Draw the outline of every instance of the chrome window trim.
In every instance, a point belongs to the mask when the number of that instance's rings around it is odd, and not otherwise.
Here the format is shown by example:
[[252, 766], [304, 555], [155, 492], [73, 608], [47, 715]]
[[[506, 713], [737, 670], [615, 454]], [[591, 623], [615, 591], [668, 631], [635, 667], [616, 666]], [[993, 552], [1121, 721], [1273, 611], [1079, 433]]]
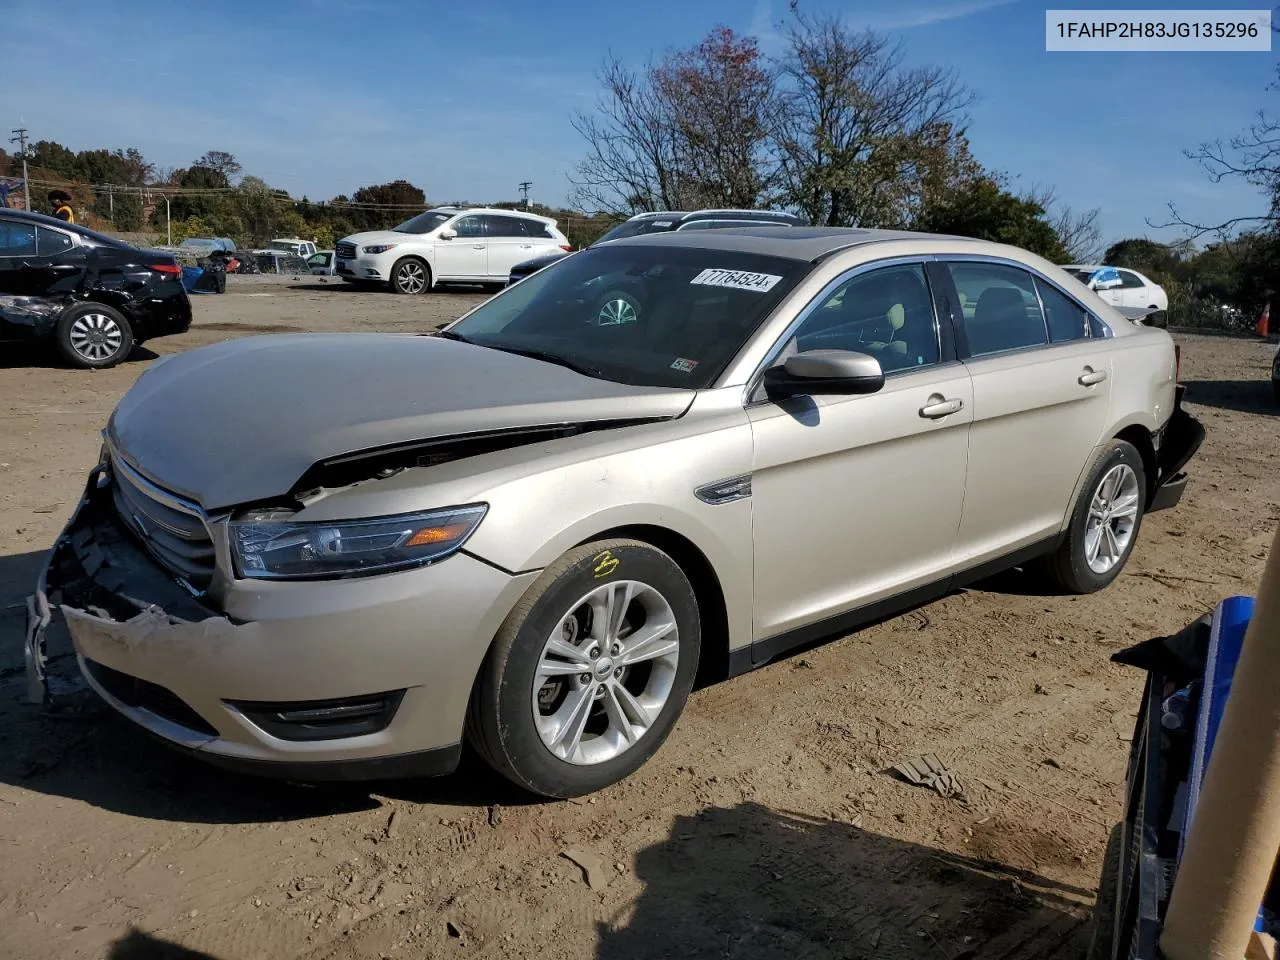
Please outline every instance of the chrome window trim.
[[902, 255], [863, 262], [847, 269], [826, 284], [799, 310], [750, 375], [743, 387], [743, 402], [745, 407], [765, 402], [755, 397], [765, 372], [769, 369], [800, 326], [839, 288], [856, 277], [882, 268], [919, 264], [925, 272], [926, 286], [930, 295], [930, 304], [934, 317], [935, 337], [938, 343], [939, 361], [929, 365], [902, 369], [885, 373], [886, 379], [906, 373], [915, 373], [925, 369], [935, 369], [951, 365], [957, 361], [941, 362], [941, 319], [938, 315], [934, 293], [924, 265], [939, 258], [935, 254], [922, 255]]
[[[1078, 306], [1090, 317], [1089, 336], [1081, 339], [1109, 339], [1114, 335], [1111, 326], [1092, 309], [1080, 302], [1078, 298], [1056, 281], [1034, 266], [1018, 260], [986, 254], [939, 254], [932, 258], [944, 267], [953, 262], [983, 262], [1017, 268], [1050, 285]], [[966, 360], [979, 360], [991, 357], [1071, 345], [1080, 341], [1072, 340], [1018, 348], [1000, 352], [967, 357]], [[1094, 335], [1095, 323], [1104, 331], [1101, 337]], [[1048, 336], [1047, 319], [1045, 317], [1046, 337]], [[962, 325], [965, 319], [961, 316]]]

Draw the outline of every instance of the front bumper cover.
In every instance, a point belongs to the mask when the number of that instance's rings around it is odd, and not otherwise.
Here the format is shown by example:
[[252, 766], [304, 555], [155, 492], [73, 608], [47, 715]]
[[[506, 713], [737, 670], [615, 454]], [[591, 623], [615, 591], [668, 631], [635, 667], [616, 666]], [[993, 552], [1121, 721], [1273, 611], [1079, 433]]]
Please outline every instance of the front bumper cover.
[[[243, 582], [229, 616], [173, 579], [117, 521], [104, 471], [94, 469], [83, 497], [58, 540], [29, 602], [26, 636], [27, 694], [35, 703], [47, 700], [50, 691], [45, 634], [55, 612], [60, 612], [69, 629], [83, 678], [112, 708], [167, 743], [223, 766], [296, 779], [364, 779], [449, 772], [456, 765], [470, 688], [493, 634], [537, 573], [513, 576], [463, 553], [433, 566], [377, 578], [284, 585]], [[403, 692], [386, 726], [367, 732], [284, 739], [244, 706], [296, 708], [304, 701], [373, 697], [376, 691]], [[142, 696], [125, 696], [102, 676], [136, 681]]]

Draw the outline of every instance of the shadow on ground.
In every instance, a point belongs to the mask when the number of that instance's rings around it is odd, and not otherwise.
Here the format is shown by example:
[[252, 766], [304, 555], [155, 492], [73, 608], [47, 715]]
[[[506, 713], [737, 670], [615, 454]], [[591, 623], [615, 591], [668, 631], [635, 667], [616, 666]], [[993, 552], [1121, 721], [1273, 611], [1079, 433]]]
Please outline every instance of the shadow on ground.
[[[1088, 915], [1093, 893], [992, 861], [958, 856], [879, 835], [847, 824], [773, 810], [759, 804], [747, 803], [731, 808], [711, 808], [696, 816], [678, 818], [669, 838], [638, 853], [635, 873], [646, 886], [636, 905], [615, 922], [599, 925], [598, 960], [634, 960], [662, 957], [770, 960], [883, 960], [907, 958], [997, 958], [1011, 960], [1084, 957], [1090, 933]], [[1060, 866], [1051, 847], [1041, 852], [1040, 866]]]
[[1260, 377], [1255, 380], [1197, 380], [1185, 381], [1186, 399], [1189, 403], [1229, 410], [1274, 417], [1280, 415], [1280, 406], [1270, 380]]
[[105, 956], [107, 960], [220, 960], [213, 955], [189, 949], [146, 933], [135, 928], [111, 944]]
[[[0, 351], [0, 369], [35, 368], [65, 368], [71, 365], [58, 353], [51, 340], [31, 343], [6, 343]], [[135, 345], [128, 357], [123, 360], [122, 364], [143, 363], [156, 359], [158, 355], [144, 345]], [[88, 369], [81, 371], [85, 376], [92, 376], [95, 371]]]
[[535, 802], [468, 753], [456, 775], [442, 778], [398, 781], [304, 785], [237, 774], [217, 768], [154, 739], [107, 707], [81, 679], [70, 640], [60, 617], [56, 617], [47, 635], [52, 695], [44, 707], [26, 703], [23, 647], [25, 632], [25, 597], [30, 594], [48, 555], [43, 551], [0, 557], [0, 782], [50, 796], [65, 797], [131, 816], [190, 823], [244, 823], [302, 819], [378, 808], [384, 796], [414, 802], [479, 807], [491, 805], [518, 806]]

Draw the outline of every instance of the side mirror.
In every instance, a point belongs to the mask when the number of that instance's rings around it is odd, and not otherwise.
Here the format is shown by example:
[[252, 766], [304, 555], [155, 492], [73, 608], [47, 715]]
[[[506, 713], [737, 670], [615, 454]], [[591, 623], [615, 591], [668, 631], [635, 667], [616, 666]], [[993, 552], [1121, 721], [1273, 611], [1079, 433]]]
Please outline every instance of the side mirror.
[[456, 238], [457, 234], [456, 230], [450, 228], [441, 230], [438, 235], [438, 238], [442, 240], [452, 240]]
[[803, 352], [791, 356], [781, 365], [770, 368], [764, 374], [763, 383], [767, 396], [777, 399], [807, 395], [849, 395], [873, 393], [883, 388], [885, 377], [879, 361], [870, 355], [844, 350], [823, 349]]

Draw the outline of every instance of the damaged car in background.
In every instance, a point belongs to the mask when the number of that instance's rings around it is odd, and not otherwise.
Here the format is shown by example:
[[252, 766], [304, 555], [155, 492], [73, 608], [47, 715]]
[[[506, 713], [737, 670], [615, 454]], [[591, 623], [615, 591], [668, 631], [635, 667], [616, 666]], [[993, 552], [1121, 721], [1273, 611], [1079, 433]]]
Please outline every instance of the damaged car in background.
[[[45, 626], [61, 611], [85, 679], [114, 709], [167, 742], [229, 767], [305, 780], [444, 774], [456, 768], [465, 741], [506, 777], [533, 793], [559, 798], [595, 791], [634, 772], [661, 746], [695, 685], [758, 667], [796, 647], [925, 602], [1004, 567], [1028, 564], [1062, 590], [1084, 593], [1110, 585], [1133, 552], [1144, 513], [1176, 505], [1204, 431], [1182, 408], [1175, 347], [1166, 332], [1132, 324], [1060, 268], [1016, 248], [957, 238], [848, 229], [753, 228], [671, 233], [621, 240], [568, 257], [486, 301], [436, 335], [359, 334], [264, 336], [227, 341], [156, 361], [122, 400], [106, 425], [101, 457], [29, 603], [26, 647], [31, 696], [46, 696]], [[651, 306], [631, 322], [606, 322], [594, 307], [601, 278], [626, 277]]]
[[109, 368], [127, 357], [135, 345], [154, 338], [186, 332], [192, 319], [190, 302], [182, 283], [182, 271], [172, 254], [139, 249], [89, 229], [40, 214], [0, 210], [0, 342], [51, 343], [65, 361], [83, 368]]

